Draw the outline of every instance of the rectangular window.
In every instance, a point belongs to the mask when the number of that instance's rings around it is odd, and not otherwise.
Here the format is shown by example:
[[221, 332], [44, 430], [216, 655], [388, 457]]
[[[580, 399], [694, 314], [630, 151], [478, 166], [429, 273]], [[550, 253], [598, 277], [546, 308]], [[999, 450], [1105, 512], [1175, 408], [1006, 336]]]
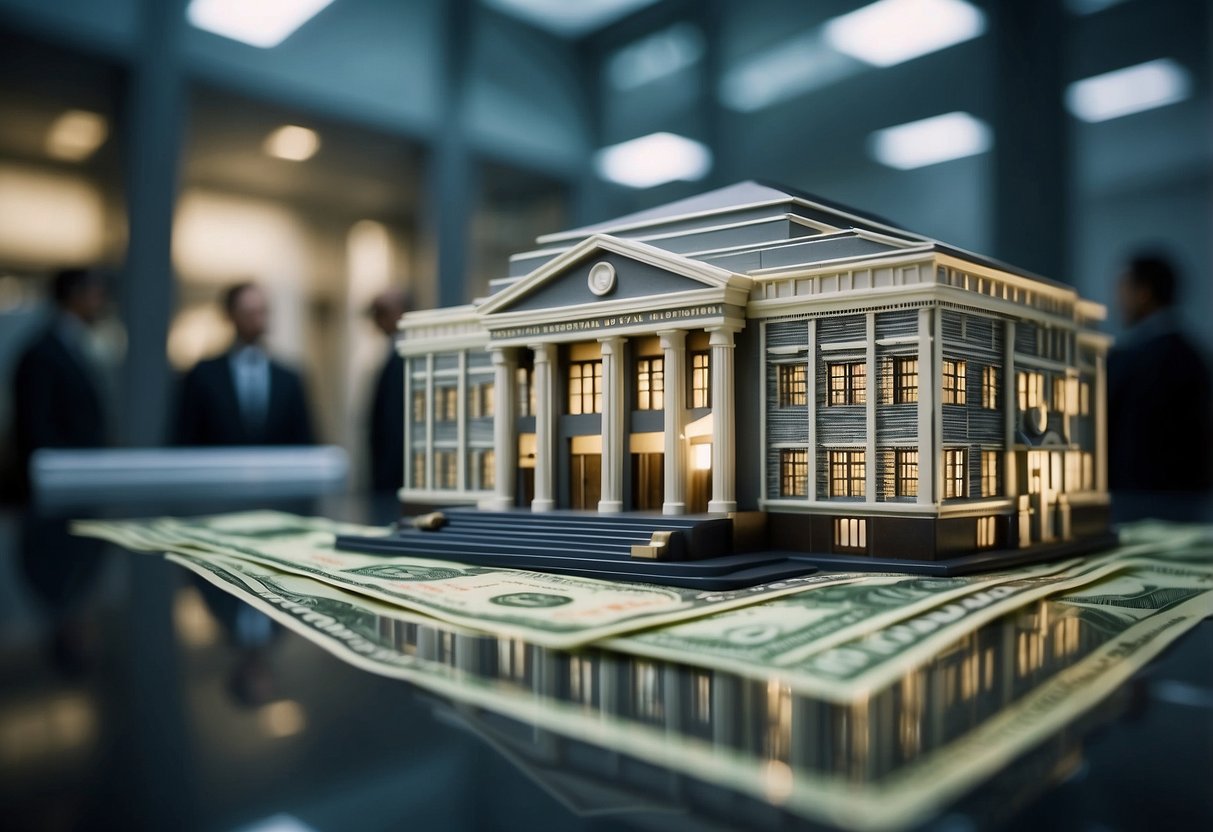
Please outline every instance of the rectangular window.
[[1057, 377], [1053, 379], [1053, 389], [1052, 408], [1058, 412], [1064, 414], [1069, 412], [1068, 407], [1067, 382], [1064, 377]]
[[458, 389], [454, 386], [435, 387], [434, 418], [435, 422], [450, 422], [457, 420], [458, 406]]
[[982, 407], [989, 409], [997, 409], [998, 405], [999, 391], [999, 373], [997, 367], [989, 366], [982, 368]]
[[426, 454], [422, 451], [414, 451], [411, 455], [411, 460], [410, 483], [411, 487], [419, 489], [424, 488], [426, 484]]
[[1044, 387], [1044, 379], [1042, 374], [1038, 372], [1020, 371], [1017, 375], [1017, 385], [1018, 405], [1019, 411], [1026, 411], [1037, 406], [1042, 403]]
[[1089, 491], [1095, 488], [1094, 475], [1093, 454], [1089, 452], [1083, 452], [1081, 456], [1082, 474], [1082, 490]]
[[535, 393], [533, 387], [533, 372], [531, 368], [525, 367], [518, 367], [516, 371], [516, 383], [518, 395], [518, 416], [527, 417], [535, 415]]
[[703, 351], [691, 353], [691, 408], [703, 408], [711, 406], [710, 363], [710, 352]]
[[495, 486], [495, 455], [493, 450], [471, 450], [469, 456], [469, 478], [473, 490], [492, 490]]
[[966, 362], [962, 360], [943, 359], [942, 364], [942, 404], [966, 404]]
[[865, 451], [861, 450], [829, 451], [830, 485], [830, 497], [865, 497], [865, 476], [866, 472]]
[[854, 405], [866, 403], [866, 364], [862, 362], [828, 364], [829, 392], [829, 405]]
[[807, 405], [807, 364], [788, 364], [778, 366], [777, 370], [778, 386], [778, 407], [800, 406]]
[[1090, 383], [1085, 381], [1080, 383], [1079, 390], [1079, 409], [1080, 415], [1085, 416], [1090, 415], [1090, 396], [1091, 390]]
[[780, 497], [807, 497], [808, 471], [808, 454], [806, 449], [782, 449], [780, 453]]
[[469, 393], [470, 419], [491, 418], [494, 414], [494, 382], [484, 382], [469, 386]]
[[449, 490], [457, 487], [457, 453], [453, 450], [436, 450], [434, 454], [436, 488]]
[[866, 529], [867, 523], [866, 519], [856, 518], [836, 518], [834, 523], [835, 527], [835, 549], [867, 550], [866, 536]]
[[637, 360], [636, 378], [637, 386], [637, 410], [662, 410], [664, 406], [664, 359], [660, 357], [644, 357]]
[[981, 496], [986, 497], [999, 495], [1000, 490], [999, 463], [1000, 451], [983, 451], [981, 453]]
[[895, 469], [895, 495], [899, 497], [914, 497], [918, 495], [919, 471], [918, 473], [919, 458], [918, 449], [898, 449], [894, 451]]
[[580, 414], [602, 413], [602, 360], [597, 360], [570, 362], [569, 370], [568, 412], [575, 415]]
[[966, 496], [965, 479], [966, 463], [966, 449], [944, 449], [944, 499], [962, 498]]
[[420, 424], [425, 422], [426, 418], [426, 395], [424, 391], [414, 391], [412, 395], [412, 419], [415, 424]]
[[994, 546], [996, 542], [996, 518], [992, 517], [982, 517], [977, 519], [977, 548], [990, 548]]
[[913, 403], [918, 401], [918, 391], [919, 375], [917, 358], [894, 358], [893, 365], [893, 403]]

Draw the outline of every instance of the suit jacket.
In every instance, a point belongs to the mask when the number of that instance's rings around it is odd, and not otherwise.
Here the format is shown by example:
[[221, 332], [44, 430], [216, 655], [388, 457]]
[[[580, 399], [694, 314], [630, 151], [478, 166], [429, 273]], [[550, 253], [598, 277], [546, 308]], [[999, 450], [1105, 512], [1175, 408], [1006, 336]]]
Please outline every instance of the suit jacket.
[[225, 354], [200, 362], [186, 374], [181, 387], [176, 436], [179, 445], [293, 445], [312, 444], [314, 440], [311, 421], [301, 378], [296, 372], [271, 359], [269, 363], [269, 391], [265, 417], [259, 430], [250, 429], [243, 418], [232, 375], [229, 354]]
[[378, 376], [371, 405], [368, 433], [372, 489], [377, 492], [393, 492], [403, 485], [403, 465], [404, 373], [403, 358], [393, 351], [384, 364]]
[[15, 447], [17, 451], [18, 477], [23, 486], [26, 480], [30, 455], [39, 448], [83, 448], [103, 446], [107, 437], [103, 402], [87, 365], [62, 339], [53, 323], [33, 340], [21, 356], [16, 367], [13, 394]]

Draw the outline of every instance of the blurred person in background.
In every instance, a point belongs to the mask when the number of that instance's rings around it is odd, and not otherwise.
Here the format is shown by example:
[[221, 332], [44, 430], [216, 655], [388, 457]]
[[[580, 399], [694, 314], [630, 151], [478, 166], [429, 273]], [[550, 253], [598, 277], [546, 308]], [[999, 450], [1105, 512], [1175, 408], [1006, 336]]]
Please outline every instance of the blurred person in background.
[[[201, 361], [186, 374], [181, 387], [176, 433], [178, 444], [196, 446], [304, 445], [314, 443], [312, 425], [301, 375], [269, 357], [263, 343], [269, 327], [270, 309], [266, 293], [254, 282], [241, 282], [227, 289], [220, 300], [234, 331], [234, 342], [225, 354]], [[281, 630], [271, 619], [240, 600], [196, 577], [194, 583], [211, 613], [221, 624], [239, 657], [228, 681], [228, 692], [238, 704], [253, 708], [273, 699], [276, 683], [269, 654]]]
[[1181, 328], [1178, 310], [1180, 276], [1169, 258], [1159, 252], [1142, 252], [1130, 258], [1118, 283], [1118, 301], [1127, 328], [1108, 355], [1108, 442], [1109, 488], [1112, 493], [1114, 519], [1121, 522], [1147, 517], [1182, 521], [1213, 520], [1213, 378], [1208, 361]]
[[13, 378], [14, 438], [19, 496], [28, 495], [30, 457], [40, 448], [96, 448], [106, 444], [107, 430], [104, 398], [101, 387], [102, 368], [93, 346], [91, 330], [101, 319], [107, 307], [108, 297], [105, 276], [95, 269], [71, 268], [58, 272], [51, 283], [54, 316], [20, 355]]
[[408, 296], [403, 289], [396, 287], [381, 292], [371, 303], [368, 312], [375, 325], [387, 339], [388, 350], [377, 378], [369, 411], [368, 438], [370, 461], [371, 488], [374, 495], [393, 496], [403, 484], [404, 361], [396, 349], [397, 322], [410, 306]]
[[266, 293], [255, 283], [243, 282], [230, 287], [222, 296], [223, 309], [234, 329], [234, 342], [226, 353], [200, 362], [188, 372], [182, 384], [177, 423], [177, 443], [183, 445], [301, 445], [314, 443], [312, 423], [300, 374], [269, 357], [263, 343], [269, 327], [270, 309]]
[[[104, 369], [94, 347], [93, 331], [107, 309], [108, 297], [105, 275], [96, 269], [71, 268], [57, 272], [50, 286], [55, 314], [19, 357], [13, 381], [14, 439], [17, 455], [16, 483], [22, 498], [29, 496], [29, 465], [32, 454], [39, 449], [71, 449], [96, 448], [107, 444], [107, 422], [102, 380]], [[104, 547], [93, 541], [69, 535], [66, 519], [30, 511], [22, 516], [20, 566], [23, 581], [49, 624], [48, 655], [54, 667], [70, 678], [78, 677], [92, 666], [97, 649], [87, 610], [88, 602], [104, 563]]]

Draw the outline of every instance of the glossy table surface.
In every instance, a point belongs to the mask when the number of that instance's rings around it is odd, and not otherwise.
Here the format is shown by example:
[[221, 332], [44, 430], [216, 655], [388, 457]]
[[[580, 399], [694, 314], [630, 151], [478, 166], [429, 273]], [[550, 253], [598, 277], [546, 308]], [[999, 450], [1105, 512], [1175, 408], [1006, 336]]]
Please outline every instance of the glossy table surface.
[[[385, 678], [348, 665], [288, 630], [239, 624], [171, 562], [67, 535], [65, 518], [12, 508], [0, 516], [1, 570], [0, 790], [8, 829], [760, 829], [827, 828], [873, 815], [846, 807], [885, 799], [884, 786], [908, 779], [917, 791], [932, 789], [929, 764], [953, 772], [968, 766], [965, 742], [1101, 645], [1099, 627], [1041, 601], [990, 623], [933, 658], [883, 693], [841, 705], [795, 695], [780, 683], [592, 650], [568, 653], [426, 625], [375, 624], [393, 647], [453, 672], [432, 685]], [[924, 828], [1213, 829], [1213, 620], [1205, 619], [1087, 710], [911, 820]], [[391, 507], [344, 499], [282, 508], [364, 522], [384, 521]], [[249, 505], [81, 506], [72, 516], [190, 514]]]

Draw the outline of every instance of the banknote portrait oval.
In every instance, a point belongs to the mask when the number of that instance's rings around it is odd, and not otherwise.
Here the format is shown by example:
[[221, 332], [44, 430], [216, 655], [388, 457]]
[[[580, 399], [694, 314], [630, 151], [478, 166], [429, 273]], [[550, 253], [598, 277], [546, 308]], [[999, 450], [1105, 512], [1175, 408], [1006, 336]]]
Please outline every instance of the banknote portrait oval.
[[435, 581], [459, 577], [465, 573], [460, 570], [440, 567], [419, 566], [395, 564], [381, 564], [349, 569], [344, 571], [354, 574], [390, 580], [421, 582]]
[[521, 592], [495, 596], [489, 599], [491, 603], [509, 607], [534, 608], [545, 608], [559, 606], [571, 603], [573, 599], [568, 596], [537, 592]]

